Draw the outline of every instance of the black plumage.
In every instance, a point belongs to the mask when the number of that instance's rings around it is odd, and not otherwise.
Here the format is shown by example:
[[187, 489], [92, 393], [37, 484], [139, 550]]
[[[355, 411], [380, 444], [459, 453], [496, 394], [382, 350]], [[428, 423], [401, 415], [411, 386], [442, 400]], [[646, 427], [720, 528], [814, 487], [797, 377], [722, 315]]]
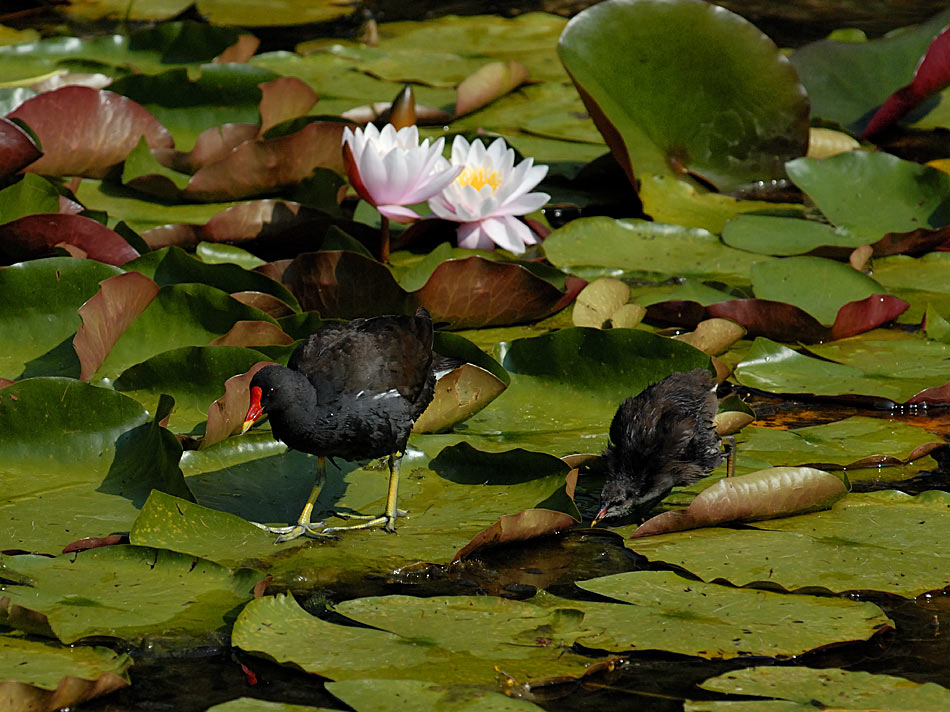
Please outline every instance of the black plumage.
[[677, 372], [652, 385], [636, 396], [626, 399], [617, 410], [610, 427], [608, 445], [602, 454], [607, 476], [601, 495], [601, 505], [595, 522], [605, 518], [642, 518], [676, 486], [694, 483], [721, 464], [724, 457], [713, 421], [717, 410], [717, 402], [710, 373], [702, 368], [686, 372]]
[[251, 380], [251, 405], [245, 423], [245, 429], [264, 412], [269, 416], [273, 436], [297, 450], [317, 455], [321, 475], [296, 526], [267, 529], [280, 534], [283, 541], [305, 534], [320, 534], [308, 520], [322, 480], [323, 457], [335, 457], [352, 460], [389, 456], [390, 490], [385, 513], [359, 528], [381, 524], [390, 532], [395, 529], [398, 458], [405, 449], [413, 424], [432, 400], [435, 378], [432, 367], [433, 326], [427, 310], [420, 308], [414, 316], [382, 316], [328, 324], [313, 334], [293, 352], [287, 367], [275, 365], [262, 368]]

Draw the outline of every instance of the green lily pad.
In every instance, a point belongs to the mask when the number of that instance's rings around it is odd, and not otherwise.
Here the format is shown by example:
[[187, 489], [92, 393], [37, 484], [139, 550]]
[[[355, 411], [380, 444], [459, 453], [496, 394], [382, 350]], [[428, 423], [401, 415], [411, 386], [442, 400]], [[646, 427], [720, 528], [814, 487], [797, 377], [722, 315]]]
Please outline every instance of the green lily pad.
[[575, 220], [553, 232], [544, 242], [544, 252], [552, 263], [563, 270], [594, 266], [609, 267], [635, 275], [642, 275], [654, 279], [664, 279], [673, 276], [716, 279], [734, 283], [750, 283], [753, 264], [774, 259], [768, 256], [755, 254], [725, 246], [717, 236], [701, 228], [691, 228], [632, 219], [615, 220], [603, 216]]
[[[587, 647], [614, 649], [665, 650], [708, 658], [731, 658], [743, 655], [762, 655], [786, 657], [827, 644], [832, 641], [863, 640], [894, 625], [875, 604], [823, 597], [800, 596], [746, 589], [737, 589], [685, 579], [671, 572], [641, 571], [624, 573], [578, 582], [579, 587], [632, 605], [625, 608], [610, 604], [585, 607], [584, 628], [595, 634], [581, 636], [577, 641]], [[782, 630], [776, 630], [775, 620], [783, 621]]]
[[809, 44], [794, 53], [791, 60], [808, 92], [813, 116], [837, 122], [860, 132], [873, 113], [892, 93], [910, 82], [917, 65], [932, 41], [950, 22], [950, 10], [945, 10], [919, 25], [907, 28], [878, 39], [862, 42], [822, 41]]
[[[244, 608], [233, 628], [232, 643], [241, 649], [336, 680], [360, 679], [366, 677], [425, 680], [442, 683], [494, 685], [498, 669], [517, 679], [582, 675], [593, 661], [556, 645], [536, 641], [541, 631], [568, 627], [578, 617], [575, 611], [550, 610], [531, 604], [490, 597], [454, 597], [420, 599], [403, 595], [344, 602], [336, 611], [369, 627], [340, 626], [306, 614], [291, 597], [281, 596], [257, 599]], [[303, 640], [321, 640], [327, 643], [320, 646], [300, 645]]]
[[51, 709], [65, 706], [69, 707], [129, 685], [128, 670], [132, 663], [130, 656], [101, 647], [65, 647], [49, 642], [26, 639], [15, 635], [1, 635], [0, 641], [0, 698], [11, 712], [20, 710]]
[[795, 218], [773, 216], [742, 214], [726, 223], [722, 232], [722, 239], [729, 246], [752, 252], [777, 256], [803, 255], [819, 248], [831, 246], [852, 249], [868, 242], [868, 237], [854, 235], [820, 222]]
[[883, 399], [900, 404], [908, 401], [923, 390], [941, 386], [948, 381], [943, 361], [947, 358], [947, 345], [919, 339], [876, 341], [855, 339], [845, 342], [854, 345], [847, 347], [854, 355], [848, 359], [841, 349], [830, 344], [815, 347], [815, 353], [827, 353], [829, 358], [841, 358], [842, 362], [824, 360], [803, 354], [763, 337], [758, 337], [742, 361], [735, 369], [735, 376], [742, 385], [772, 393], [809, 394], [824, 396], [842, 396], [857, 395]]
[[[612, 146], [618, 160], [636, 175], [698, 174], [724, 191], [746, 183], [783, 177], [782, 162], [805, 153], [807, 142], [808, 104], [805, 92], [789, 62], [763, 33], [741, 17], [710, 4], [688, 0], [660, 3], [643, 0], [614, 0], [587, 8], [567, 24], [558, 46], [559, 53], [593, 116], [599, 116], [601, 132], [613, 132], [624, 147]], [[705, 117], [697, 124], [695, 116]]]
[[30, 215], [40, 213], [58, 213], [60, 209], [60, 194], [49, 180], [31, 173], [26, 173], [14, 184], [0, 191], [0, 219], [5, 223]]
[[950, 495], [934, 490], [914, 497], [897, 492], [847, 496], [828, 511], [750, 524], [758, 531], [713, 528], [630, 540], [626, 545], [648, 559], [678, 566], [706, 581], [723, 579], [737, 586], [781, 587], [789, 591], [819, 589], [838, 593], [846, 591], [879, 591], [910, 598], [950, 585], [948, 556], [932, 547], [932, 542], [950, 534], [950, 522], [946, 516]]
[[[176, 247], [170, 247], [150, 252], [137, 259], [123, 265], [123, 269], [138, 271], [153, 279], [160, 287], [172, 284], [199, 283], [215, 287], [229, 293], [248, 291], [262, 292], [276, 297], [296, 311], [300, 308], [295, 296], [285, 287], [277, 281], [243, 267], [227, 263], [219, 264], [211, 264], [195, 257]], [[225, 245], [219, 246], [214, 247], [231, 247]]]
[[98, 378], [113, 379], [132, 365], [142, 362], [162, 352], [186, 346], [206, 346], [214, 339], [226, 333], [239, 321], [262, 321], [274, 323], [273, 319], [257, 309], [242, 304], [223, 291], [203, 284], [189, 283], [185, 284], [172, 284], [162, 287], [157, 296], [121, 336], [98, 370]]
[[224, 393], [224, 381], [232, 376], [245, 372], [256, 363], [269, 360], [266, 355], [253, 349], [225, 346], [185, 347], [164, 352], [125, 370], [113, 383], [113, 388], [137, 400], [153, 413], [162, 393], [174, 396], [176, 404], [166, 427], [180, 433], [188, 433], [208, 418], [208, 409], [212, 402]]
[[[887, 291], [874, 280], [846, 264], [819, 257], [799, 256], [755, 264], [752, 269], [752, 285], [756, 298], [788, 303], [799, 307], [816, 318], [820, 323], [828, 325], [834, 323], [840, 308], [849, 302], [862, 300], [874, 294], [882, 294]], [[822, 284], [822, 290], [815, 289], [816, 284]]]
[[358, 712], [386, 712], [396, 705], [404, 712], [427, 712], [433, 710], [452, 712], [539, 712], [542, 708], [526, 700], [512, 698], [500, 693], [470, 686], [432, 683], [415, 680], [359, 679], [327, 683], [327, 690]]
[[[190, 505], [156, 492], [145, 505], [132, 530], [133, 543], [165, 548], [223, 563], [268, 568], [277, 576], [284, 572], [293, 586], [315, 585], [348, 577], [362, 577], [366, 571], [389, 571], [417, 561], [448, 562], [463, 546], [502, 515], [537, 507], [558, 509], [573, 508], [573, 503], [564, 497], [566, 465], [557, 458], [542, 453], [484, 453], [465, 445], [445, 449], [446, 442], [459, 442], [459, 436], [413, 436], [401, 466], [399, 505], [410, 513], [397, 522], [398, 537], [377, 529], [343, 533], [340, 539], [300, 540], [275, 546], [273, 536], [236, 517], [280, 526], [296, 520], [315, 479], [316, 459], [296, 453], [282, 456], [286, 448], [261, 434], [230, 438], [200, 451], [189, 451], [185, 467], [200, 503], [225, 510], [217, 513], [197, 505]], [[364, 466], [338, 461], [339, 468], [328, 467], [327, 480], [317, 501], [313, 521], [325, 516], [328, 524], [347, 524], [330, 518], [329, 511], [376, 514], [384, 510], [388, 471], [384, 462], [371, 462]], [[444, 454], [430, 464], [428, 456], [411, 446], [419, 445]], [[467, 479], [457, 473], [475, 467], [480, 476]]]
[[241, 697], [211, 706], [204, 712], [338, 712], [335, 708], [317, 707], [270, 701], [247, 697]]
[[[82, 323], [76, 310], [99, 290], [99, 282], [122, 273], [121, 269], [90, 260], [79, 260], [68, 257], [55, 257], [22, 263], [0, 270], [0, 298], [7, 314], [17, 316], [0, 320], [0, 338], [6, 346], [0, 353], [0, 377], [12, 379], [41, 375], [64, 375], [79, 376], [80, 365], [70, 340]], [[42, 294], [42, 300], [38, 303], [37, 294]]]
[[[743, 429], [737, 436], [740, 446], [740, 457], [749, 456], [769, 462], [774, 466], [790, 466], [809, 465], [830, 468], [849, 468], [882, 464], [894, 464], [907, 461], [917, 449], [929, 443], [940, 442], [939, 438], [921, 427], [875, 418], [855, 416], [832, 423], [789, 430], [781, 430], [751, 426]], [[933, 464], [928, 460], [918, 465], [924, 467]], [[863, 465], [857, 463], [863, 460], [869, 461]], [[871, 458], [881, 461], [870, 463]]]
[[800, 187], [834, 225], [874, 242], [888, 233], [908, 232], [923, 227], [935, 228], [950, 225], [950, 175], [933, 168], [897, 158], [890, 154], [853, 151], [823, 159], [801, 158], [786, 164], [790, 178]]
[[11, 606], [19, 606], [42, 615], [57, 638], [67, 644], [92, 636], [106, 636], [139, 643], [144, 637], [204, 636], [223, 631], [237, 613], [236, 608], [251, 598], [253, 586], [261, 579], [260, 573], [250, 570], [232, 571], [220, 565], [167, 551], [131, 546], [112, 546], [54, 558], [35, 556], [0, 556], [0, 571], [4, 578], [24, 584], [5, 586], [4, 609], [0, 609], [0, 616], [7, 625], [16, 626], [18, 619]]
[[337, 712], [334, 708], [328, 708], [269, 701], [256, 698], [240, 697], [208, 708], [205, 712]]
[[[699, 687], [721, 693], [759, 696], [773, 700], [788, 700], [795, 707], [776, 707], [776, 712], [814, 709], [816, 705], [839, 709], [915, 710], [921, 712], [937, 712], [946, 708], [950, 701], [950, 690], [935, 683], [917, 683], [901, 677], [831, 668], [818, 669], [796, 666], [784, 667], [766, 666], [736, 670], [704, 681]], [[688, 703], [684, 709], [694, 712], [709, 710], [741, 712], [767, 708], [754, 707], [759, 701], [744, 700], [734, 702]]]
[[160, 404], [154, 416], [150, 416], [138, 402], [119, 393], [66, 378], [35, 378], [16, 383], [0, 391], [0, 432], [4, 433], [0, 471], [4, 483], [0, 506], [5, 511], [0, 529], [0, 550], [18, 549], [53, 554], [81, 536], [99, 536], [128, 529], [151, 490], [158, 489], [188, 499], [192, 498], [177, 466], [182, 450], [174, 436], [157, 424], [167, 413], [170, 404]]

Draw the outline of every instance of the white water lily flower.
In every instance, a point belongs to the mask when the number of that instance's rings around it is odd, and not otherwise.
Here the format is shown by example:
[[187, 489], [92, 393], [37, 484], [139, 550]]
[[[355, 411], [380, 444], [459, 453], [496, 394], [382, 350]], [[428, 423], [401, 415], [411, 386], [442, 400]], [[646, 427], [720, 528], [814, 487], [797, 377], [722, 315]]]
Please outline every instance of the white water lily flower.
[[385, 217], [400, 223], [407, 223], [420, 218], [418, 214], [405, 206], [424, 202], [441, 191], [459, 174], [462, 168], [454, 168], [442, 156], [444, 139], [440, 138], [430, 146], [428, 138], [420, 144], [416, 125], [397, 130], [389, 123], [380, 131], [370, 123], [364, 129], [344, 129], [342, 138], [345, 164], [350, 182], [362, 198], [374, 206]]
[[429, 200], [430, 209], [437, 217], [461, 223], [458, 229], [458, 246], [472, 249], [493, 249], [496, 245], [516, 254], [524, 253], [526, 246], [538, 243], [537, 237], [526, 224], [517, 217], [539, 209], [550, 199], [546, 193], [530, 192], [546, 175], [548, 168], [544, 165], [535, 166], [531, 157], [514, 166], [515, 154], [500, 137], [487, 148], [478, 138], [470, 144], [462, 136], [456, 136], [452, 146], [451, 164], [463, 168], [458, 177], [439, 194]]

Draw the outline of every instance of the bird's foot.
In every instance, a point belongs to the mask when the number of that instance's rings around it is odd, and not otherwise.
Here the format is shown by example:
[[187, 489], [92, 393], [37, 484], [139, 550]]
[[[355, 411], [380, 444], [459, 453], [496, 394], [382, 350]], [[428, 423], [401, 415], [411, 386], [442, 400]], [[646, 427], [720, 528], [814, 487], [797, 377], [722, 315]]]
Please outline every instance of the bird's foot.
[[[373, 520], [386, 519], [385, 515], [367, 515], [333, 511], [332, 515], [341, 519], [348, 520], [352, 519], [359, 520]], [[396, 511], [396, 517], [406, 517], [410, 513], [406, 510], [398, 509]]]
[[[396, 532], [396, 517], [384, 514], [370, 519], [359, 524], [346, 526], [334, 527], [327, 527], [321, 531], [324, 535], [353, 530], [357, 530], [373, 528], [381, 525], [385, 531], [392, 533]], [[406, 511], [399, 511], [396, 516], [406, 516]], [[359, 517], [349, 517], [352, 518], [365, 518], [361, 516]]]
[[305, 535], [315, 538], [336, 538], [331, 535], [325, 535], [322, 528], [324, 523], [321, 521], [316, 523], [306, 522], [299, 522], [293, 525], [278, 527], [273, 527], [254, 522], [251, 523], [263, 530], [270, 533], [279, 535], [275, 540], [275, 544], [291, 541]]

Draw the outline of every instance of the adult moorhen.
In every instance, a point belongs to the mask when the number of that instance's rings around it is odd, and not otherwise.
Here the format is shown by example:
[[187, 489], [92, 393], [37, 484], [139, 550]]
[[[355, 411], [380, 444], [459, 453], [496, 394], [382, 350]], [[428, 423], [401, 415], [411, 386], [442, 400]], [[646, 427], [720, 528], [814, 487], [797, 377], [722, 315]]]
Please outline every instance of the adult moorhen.
[[604, 518], [642, 517], [671, 492], [674, 486], [694, 483], [721, 464], [724, 457], [713, 421], [717, 410], [717, 401], [710, 373], [702, 368], [686, 372], [676, 372], [623, 402], [616, 413], [610, 426], [608, 447], [602, 453], [607, 476], [601, 495], [600, 509], [591, 527]]
[[[293, 351], [287, 366], [269, 365], [257, 372], [250, 383], [251, 403], [244, 422], [244, 433], [264, 412], [268, 415], [274, 437], [286, 443], [289, 447], [318, 456], [317, 480], [296, 524], [285, 527], [258, 526], [278, 535], [277, 542], [289, 541], [302, 535], [321, 536], [338, 530], [367, 528], [382, 524], [387, 532], [396, 528], [399, 463], [414, 423], [432, 399], [435, 380], [432, 367], [433, 326], [429, 313], [422, 307], [412, 316], [383, 316], [326, 324]], [[359, 525], [318, 529], [323, 524], [309, 522], [325, 476], [325, 457], [355, 460], [388, 456], [390, 479], [385, 513]]]

